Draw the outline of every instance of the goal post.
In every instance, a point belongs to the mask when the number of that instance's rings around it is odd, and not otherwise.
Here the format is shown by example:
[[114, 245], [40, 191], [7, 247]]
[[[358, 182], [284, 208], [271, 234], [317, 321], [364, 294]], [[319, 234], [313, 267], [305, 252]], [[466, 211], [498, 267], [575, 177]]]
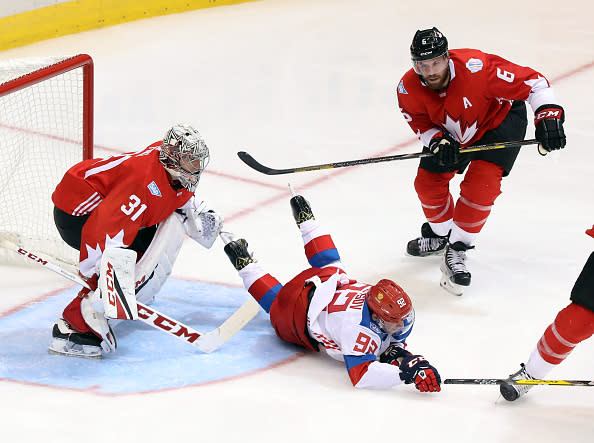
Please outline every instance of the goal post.
[[[4, 238], [26, 249], [42, 253], [71, 266], [76, 266], [78, 262], [78, 252], [67, 245], [60, 237], [53, 221], [53, 205], [51, 198], [54, 189], [68, 168], [81, 160], [93, 157], [93, 60], [87, 53], [73, 56], [35, 57], [0, 61], [0, 157], [3, 163], [0, 167], [0, 240]], [[0, 263], [20, 264], [28, 262], [10, 251], [1, 251]]]

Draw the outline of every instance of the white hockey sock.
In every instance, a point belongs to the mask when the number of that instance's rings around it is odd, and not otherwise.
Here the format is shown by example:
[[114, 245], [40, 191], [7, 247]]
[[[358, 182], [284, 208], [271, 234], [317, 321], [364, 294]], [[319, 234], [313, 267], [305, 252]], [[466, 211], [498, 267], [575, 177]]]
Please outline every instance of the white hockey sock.
[[534, 378], [539, 379], [544, 379], [551, 370], [558, 365], [546, 362], [542, 357], [539, 352], [536, 346], [530, 355], [530, 356], [525, 366], [528, 374]]

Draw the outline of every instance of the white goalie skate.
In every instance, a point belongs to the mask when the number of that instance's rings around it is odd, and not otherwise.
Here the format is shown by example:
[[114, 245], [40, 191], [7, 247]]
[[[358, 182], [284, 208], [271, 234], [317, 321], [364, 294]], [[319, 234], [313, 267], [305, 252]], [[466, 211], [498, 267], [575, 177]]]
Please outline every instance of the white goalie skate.
[[79, 357], [94, 358], [99, 359], [102, 355], [101, 339], [91, 332], [84, 333], [80, 333], [72, 328], [64, 319], [58, 319], [53, 327], [52, 334], [52, 339], [48, 351], [53, 354]]

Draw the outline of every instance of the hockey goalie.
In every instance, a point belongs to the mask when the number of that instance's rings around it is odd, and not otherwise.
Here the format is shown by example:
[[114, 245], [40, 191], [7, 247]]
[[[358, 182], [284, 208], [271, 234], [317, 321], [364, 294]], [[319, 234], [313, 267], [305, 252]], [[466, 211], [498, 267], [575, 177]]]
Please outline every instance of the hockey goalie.
[[79, 251], [79, 273], [86, 284], [65, 308], [53, 327], [49, 352], [62, 355], [96, 358], [116, 350], [117, 342], [109, 319], [138, 319], [136, 300], [149, 305], [169, 276], [186, 234], [207, 249], [211, 248], [223, 226], [223, 218], [194, 194], [200, 178], [210, 159], [209, 149], [197, 130], [188, 125], [178, 124], [169, 129], [162, 140], [158, 141], [139, 151], [103, 158], [85, 160], [71, 167], [65, 174], [53, 193], [54, 221], [62, 239], [69, 245]]

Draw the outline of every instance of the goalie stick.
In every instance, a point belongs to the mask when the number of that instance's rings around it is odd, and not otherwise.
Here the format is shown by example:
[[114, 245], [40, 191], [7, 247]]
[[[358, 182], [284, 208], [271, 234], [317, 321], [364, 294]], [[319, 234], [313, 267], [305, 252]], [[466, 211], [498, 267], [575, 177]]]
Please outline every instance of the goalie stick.
[[492, 379], [482, 378], [480, 379], [446, 379], [442, 382], [445, 384], [488, 385], [515, 384], [518, 385], [542, 385], [565, 386], [587, 386], [594, 387], [594, 380], [555, 380], [533, 379], [510, 380], [506, 379]]
[[[217, 328], [207, 333], [202, 333], [183, 323], [155, 309], [137, 301], [138, 319], [151, 326], [167, 333], [197, 348], [202, 352], [209, 353], [217, 349], [236, 334], [254, 317], [259, 313], [260, 307], [251, 297]], [[0, 246], [13, 251], [34, 263], [55, 272], [80, 285], [90, 289], [88, 285], [77, 275], [61, 267], [52, 261], [31, 252], [4, 238], [0, 238]], [[221, 239], [225, 242], [232, 237], [230, 233], [221, 232]]]
[[[421, 152], [362, 159], [322, 164], [317, 165], [282, 169], [276, 169], [265, 166], [258, 162], [255, 158], [245, 151], [240, 151], [236, 154], [245, 164], [259, 172], [268, 175], [277, 175], [328, 169], [361, 165], [367, 164], [426, 157], [434, 155], [427, 151]], [[472, 147], [459, 150], [461, 154], [480, 151], [500, 149], [516, 146], [522, 146], [536, 144], [539, 142], [535, 139], [528, 140], [505, 142], [473, 146]]]

